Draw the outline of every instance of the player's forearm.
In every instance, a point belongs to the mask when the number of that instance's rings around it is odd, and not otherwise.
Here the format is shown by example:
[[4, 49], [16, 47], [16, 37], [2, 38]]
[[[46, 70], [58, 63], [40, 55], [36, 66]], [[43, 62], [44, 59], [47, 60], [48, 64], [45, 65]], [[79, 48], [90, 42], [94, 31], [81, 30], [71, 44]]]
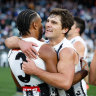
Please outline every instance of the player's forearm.
[[19, 48], [19, 40], [21, 39], [15, 36], [11, 36], [13, 37], [10, 37], [5, 40], [5, 44], [8, 48], [12, 49], [15, 48]]
[[[96, 78], [93, 78], [96, 76], [90, 75], [89, 76], [89, 84], [94, 85], [96, 85]], [[96, 74], [95, 73], [95, 75], [96, 75]]]
[[83, 70], [76, 72], [78, 73], [75, 73], [73, 81], [72, 85], [73, 83], [73, 85], [77, 83], [81, 80], [88, 75], [88, 71], [86, 70], [85, 70], [81, 69]]
[[[96, 85], [96, 70], [94, 65], [94, 69], [91, 65], [90, 67], [89, 78], [89, 83], [93, 85]], [[91, 67], [92, 67], [92, 68], [91, 69]]]
[[89, 79], [89, 83], [93, 85], [96, 85], [96, 49], [95, 51], [92, 62], [91, 62], [90, 66]]
[[[70, 78], [66, 78], [63, 74], [59, 73], [50, 73], [46, 71], [42, 70], [38, 68], [38, 69], [34, 75], [35, 75], [40, 78], [40, 79], [53, 86], [59, 88], [66, 90], [70, 89], [71, 85], [72, 87], [72, 80], [70, 80], [71, 82], [69, 82], [69, 79]], [[73, 77], [74, 77], [74, 76], [73, 75]]]
[[89, 83], [93, 85], [96, 85], [96, 73], [94, 72], [90, 72], [93, 70], [90, 70], [89, 75]]

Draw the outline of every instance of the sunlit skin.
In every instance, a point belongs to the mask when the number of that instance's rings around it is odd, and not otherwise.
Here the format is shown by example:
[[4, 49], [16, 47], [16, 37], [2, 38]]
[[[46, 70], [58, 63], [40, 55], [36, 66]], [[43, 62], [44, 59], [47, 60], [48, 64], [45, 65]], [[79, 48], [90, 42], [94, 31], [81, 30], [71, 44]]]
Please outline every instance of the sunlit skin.
[[62, 29], [61, 18], [61, 17], [57, 15], [58, 16], [54, 15], [50, 15], [52, 16], [49, 16], [45, 25], [46, 30], [45, 33], [45, 37], [46, 37], [50, 40], [50, 44], [52, 40], [53, 44], [51, 45], [53, 46], [57, 44], [61, 41], [62, 41], [64, 37], [64, 33], [66, 33], [68, 29]]

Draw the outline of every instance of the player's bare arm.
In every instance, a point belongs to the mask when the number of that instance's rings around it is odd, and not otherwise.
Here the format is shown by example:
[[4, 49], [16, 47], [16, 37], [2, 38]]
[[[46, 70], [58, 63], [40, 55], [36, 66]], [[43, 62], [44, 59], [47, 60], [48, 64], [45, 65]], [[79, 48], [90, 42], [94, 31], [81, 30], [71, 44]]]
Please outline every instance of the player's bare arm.
[[88, 75], [88, 71], [83, 69], [82, 70], [75, 73], [74, 78], [72, 85], [76, 84], [77, 83]]
[[[57, 71], [60, 73], [51, 73], [43, 70], [37, 67], [36, 66], [33, 61], [32, 61], [28, 59], [28, 63], [24, 62], [23, 65], [23, 69], [25, 73], [29, 74], [33, 74], [35, 75], [47, 83], [54, 86], [58, 88], [62, 88], [66, 90], [68, 90], [71, 86], [73, 81], [75, 70], [75, 66], [76, 60], [75, 62], [76, 54], [73, 52], [75, 51], [70, 48], [66, 49], [65, 47], [65, 49], [61, 51], [59, 55], [60, 55], [60, 59], [57, 65]], [[28, 69], [27, 71], [28, 67], [29, 65], [30, 67], [30, 73], [29, 71]], [[66, 55], [67, 53], [67, 57]]]
[[95, 51], [92, 62], [91, 62], [90, 66], [89, 79], [89, 83], [93, 85], [96, 85], [96, 49]]
[[5, 40], [5, 44], [9, 49], [20, 48], [19, 45], [19, 43], [18, 43], [20, 40], [20, 38], [16, 36], [11, 36], [13, 37], [10, 37]]
[[[7, 39], [6, 39], [5, 43], [6, 43], [6, 45], [8, 48], [19, 48], [20, 45], [21, 45], [21, 49], [28, 57], [34, 57], [35, 58], [35, 56], [34, 56], [34, 51], [36, 50], [34, 48], [32, 48], [32, 43], [31, 42], [26, 42], [27, 41], [21, 40], [21, 39], [15, 36], [14, 36]], [[80, 80], [83, 79], [86, 73], [86, 70], [85, 71], [84, 70], [82, 70], [76, 73], [76, 72], [74, 77], [73, 84], [75, 84], [80, 81]], [[44, 49], [42, 53], [44, 53], [46, 55], [45, 53], [47, 52], [44, 52]], [[50, 55], [48, 54], [49, 57], [51, 57], [51, 54]], [[20, 45], [18, 45], [18, 42], [19, 42]], [[85, 72], [84, 76], [83, 76], [83, 74]], [[49, 70], [50, 68], [48, 68], [48, 66], [47, 67]], [[12, 43], [9, 43], [9, 42], [12, 42]], [[29, 50], [26, 52], [26, 50]], [[13, 45], [15, 45], [14, 47]], [[32, 50], [31, 52], [30, 50]], [[79, 76], [81, 74], [81, 76]], [[32, 49], [29, 48], [32, 48]], [[48, 63], [51, 64], [51, 63]], [[17, 41], [18, 41], [18, 42]], [[9, 47], [8, 46], [9, 46]], [[41, 48], [42, 49], [42, 48]], [[45, 50], [46, 51], [46, 50]], [[29, 53], [29, 54], [28, 54]], [[32, 56], [31, 56], [32, 55]], [[49, 61], [49, 60], [48, 60]], [[82, 77], [81, 76], [82, 76]]]
[[82, 64], [83, 62], [82, 66], [82, 70], [79, 71], [75, 73], [73, 81], [73, 85], [77, 83], [81, 80], [88, 75], [89, 69], [87, 62], [85, 60], [84, 61], [82, 57], [81, 62]]
[[[42, 60], [43, 58], [44, 63], [45, 61], [47, 71], [52, 72], [57, 72], [56, 65], [57, 67], [57, 55], [55, 51], [50, 45], [46, 44], [45, 44], [42, 46], [41, 47], [39, 51], [39, 55], [40, 54], [39, 56]], [[29, 74], [31, 74], [31, 65], [33, 64], [24, 64], [26, 65], [22, 67], [25, 67], [24, 70], [26, 72]], [[34, 63], [32, 60], [30, 61]]]
[[21, 49], [23, 53], [25, 53], [26, 56], [30, 58], [36, 58], [36, 53], [38, 55], [37, 51], [31, 46], [36, 46], [38, 45], [33, 42], [27, 42], [23, 40], [22, 41], [19, 37], [13, 36], [8, 38], [5, 40], [5, 44], [9, 49], [13, 49], [16, 48], [14, 49], [19, 48]]

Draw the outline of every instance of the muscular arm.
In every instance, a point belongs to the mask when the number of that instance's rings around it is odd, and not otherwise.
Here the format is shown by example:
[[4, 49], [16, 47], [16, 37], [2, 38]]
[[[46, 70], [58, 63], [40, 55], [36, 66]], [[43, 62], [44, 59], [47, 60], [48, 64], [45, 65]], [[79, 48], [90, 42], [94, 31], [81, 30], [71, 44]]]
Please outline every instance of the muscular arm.
[[77, 83], [81, 80], [88, 75], [88, 71], [83, 69], [82, 70], [75, 73], [72, 85], [76, 84]]
[[16, 48], [20, 48], [19, 45], [20, 38], [15, 36], [14, 36], [7, 38], [5, 41], [5, 45], [10, 49]]
[[79, 71], [75, 73], [73, 83], [73, 85], [77, 83], [81, 80], [88, 75], [89, 69], [87, 62], [85, 60], [81, 59], [82, 66], [82, 70]]
[[20, 48], [21, 49], [23, 53], [25, 53], [27, 57], [32, 58], [36, 58], [36, 53], [38, 56], [38, 52], [31, 46], [36, 46], [37, 48], [37, 44], [36, 44], [32, 42], [27, 42], [23, 40], [22, 41], [19, 37], [13, 36], [11, 37], [10, 37], [5, 40], [5, 44], [9, 49], [13, 49]]
[[[80, 41], [75, 42], [73, 45], [75, 48], [78, 54], [80, 55], [80, 57], [84, 57], [85, 48], [84, 45]], [[82, 80], [84, 77], [82, 77], [83, 76], [83, 73], [87, 75], [88, 73], [86, 74], [86, 70], [82, 72], [80, 72], [80, 74], [78, 73], [76, 77], [78, 76], [78, 80], [77, 81]], [[88, 82], [88, 80], [87, 79], [88, 77], [85, 78], [85, 81]], [[80, 76], [80, 74], [82, 75]], [[80, 79], [79, 77], [81, 77]], [[75, 83], [74, 81], [73, 83]], [[84, 73], [85, 72], [85, 73]], [[78, 75], [79, 75], [79, 76]], [[75, 79], [75, 78], [74, 78]], [[76, 79], [77, 79], [77, 78]]]
[[89, 79], [89, 83], [93, 85], [96, 85], [96, 49], [95, 51], [92, 62], [91, 62], [90, 66]]
[[[74, 65], [75, 61], [76, 55], [73, 51], [74, 50], [68, 49], [65, 48], [65, 49], [60, 52], [60, 59], [57, 65], [57, 67], [58, 73], [51, 73], [43, 70], [37, 67], [36, 66], [31, 60], [28, 60], [28, 63], [24, 62], [23, 65], [23, 69], [25, 73], [29, 74], [33, 74], [35, 75], [47, 83], [51, 85], [59, 88], [64, 88], [62, 89], [68, 90], [71, 86], [73, 81], [75, 70], [75, 63]], [[25, 66], [30, 66], [30, 73], [28, 68], [28, 67]], [[24, 70], [27, 69], [28, 69], [28, 70]], [[66, 55], [67, 53], [67, 57]]]
[[56, 69], [57, 65], [57, 55], [54, 49], [48, 44], [45, 44], [40, 48], [39, 53], [40, 54], [39, 57], [42, 58], [45, 62], [46, 66], [46, 70], [49, 72], [57, 72], [57, 67]]

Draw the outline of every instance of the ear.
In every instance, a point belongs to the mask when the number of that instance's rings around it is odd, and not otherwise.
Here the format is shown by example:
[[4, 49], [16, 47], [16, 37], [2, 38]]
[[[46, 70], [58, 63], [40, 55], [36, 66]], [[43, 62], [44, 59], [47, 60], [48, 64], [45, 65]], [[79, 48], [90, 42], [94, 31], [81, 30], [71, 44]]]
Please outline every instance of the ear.
[[68, 30], [68, 28], [64, 28], [62, 33], [65, 34]]
[[32, 22], [34, 23], [32, 24], [34, 29], [37, 30], [38, 28], [37, 23], [36, 22]]
[[80, 28], [76, 28], [77, 32], [80, 32]]

